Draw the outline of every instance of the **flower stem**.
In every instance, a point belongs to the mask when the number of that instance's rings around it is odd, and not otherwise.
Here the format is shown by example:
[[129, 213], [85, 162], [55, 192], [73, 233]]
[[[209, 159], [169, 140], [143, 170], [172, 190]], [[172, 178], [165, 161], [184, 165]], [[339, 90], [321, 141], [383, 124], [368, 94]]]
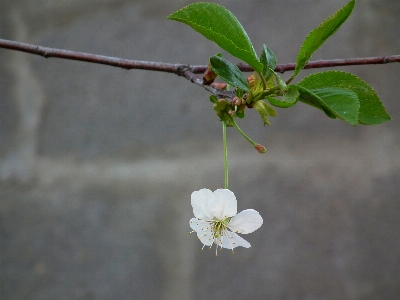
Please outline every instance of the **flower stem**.
[[224, 188], [227, 189], [228, 189], [228, 160], [227, 143], [226, 122], [223, 118], [222, 122], [223, 126], [223, 143], [224, 161]]
[[258, 144], [249, 138], [240, 128], [231, 116], [230, 120], [233, 125], [246, 140], [251, 143], [254, 147], [258, 145]]

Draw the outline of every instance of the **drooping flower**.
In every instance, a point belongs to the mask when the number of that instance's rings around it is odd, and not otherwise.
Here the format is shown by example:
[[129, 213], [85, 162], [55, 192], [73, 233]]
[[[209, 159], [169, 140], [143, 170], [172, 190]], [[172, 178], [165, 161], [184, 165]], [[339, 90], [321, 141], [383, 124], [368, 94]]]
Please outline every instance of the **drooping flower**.
[[237, 201], [234, 193], [227, 189], [218, 189], [213, 192], [207, 189], [202, 189], [191, 194], [191, 204], [193, 208], [193, 212], [195, 217], [190, 220], [190, 226], [204, 245], [202, 246], [211, 246], [215, 243], [217, 248], [227, 248], [232, 250], [236, 247], [240, 246], [248, 248], [252, 245], [248, 242], [236, 233], [248, 234], [259, 228], [262, 224], [263, 220], [259, 213], [252, 209], [245, 210], [237, 214]]

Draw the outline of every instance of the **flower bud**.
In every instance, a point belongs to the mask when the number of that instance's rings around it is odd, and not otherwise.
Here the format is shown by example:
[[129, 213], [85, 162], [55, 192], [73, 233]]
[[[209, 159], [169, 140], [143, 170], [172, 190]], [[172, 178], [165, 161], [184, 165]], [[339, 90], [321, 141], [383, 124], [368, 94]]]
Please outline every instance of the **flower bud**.
[[220, 103], [226, 106], [227, 102], [228, 103], [226, 99], [224, 98], [220, 98], [219, 100], [218, 98], [218, 103]]
[[210, 65], [211, 64], [209, 64], [206, 71], [204, 72], [203, 77], [203, 84], [205, 85], [209, 85], [213, 83], [213, 82], [217, 76], [217, 75], [212, 69]]
[[215, 111], [217, 112], [221, 112], [226, 109], [227, 104], [227, 100], [225, 99], [218, 99], [218, 100], [214, 105], [214, 107], [213, 105]]
[[218, 89], [223, 90], [225, 90], [227, 86], [227, 84], [225, 83], [218, 83], [215, 82], [211, 83], [211, 86]]
[[240, 100], [236, 95], [232, 100], [231, 104], [233, 105], [231, 106], [238, 106], [242, 104], [241, 98]]
[[261, 154], [266, 152], [266, 148], [263, 146], [259, 144], [258, 143], [255, 147], [256, 150], [260, 153], [261, 153]]
[[247, 80], [251, 89], [252, 88], [254, 87], [255, 79], [255, 75], [252, 75], [248, 77]]

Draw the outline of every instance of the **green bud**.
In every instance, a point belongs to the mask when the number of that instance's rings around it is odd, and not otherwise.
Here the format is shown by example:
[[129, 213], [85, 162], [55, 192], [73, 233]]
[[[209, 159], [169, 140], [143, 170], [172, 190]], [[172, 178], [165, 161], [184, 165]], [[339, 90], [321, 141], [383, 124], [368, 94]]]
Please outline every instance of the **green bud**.
[[222, 112], [226, 107], [228, 103], [226, 99], [218, 99], [218, 100], [214, 105], [214, 110], [218, 112]]

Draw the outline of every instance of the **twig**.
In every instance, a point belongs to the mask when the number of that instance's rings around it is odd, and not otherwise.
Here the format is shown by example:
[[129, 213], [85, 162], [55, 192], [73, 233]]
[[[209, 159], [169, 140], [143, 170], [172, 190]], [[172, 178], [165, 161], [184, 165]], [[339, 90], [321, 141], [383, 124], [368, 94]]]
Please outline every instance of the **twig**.
[[[400, 55], [394, 55], [390, 56], [376, 57], [354, 58], [340, 59], [325, 60], [309, 61], [303, 69], [322, 68], [343, 66], [358, 65], [381, 64], [385, 64], [397, 62], [400, 62]], [[276, 66], [275, 71], [278, 72], [283, 73], [290, 70], [294, 70], [296, 65], [295, 63], [290, 63], [286, 64], [281, 64]]]
[[0, 48], [3, 48], [20, 51], [38, 55], [46, 58], [53, 57], [94, 63], [108, 65], [122, 68], [130, 70], [131, 69], [138, 69], [159, 71], [173, 73], [177, 73], [179, 69], [181, 69], [185, 66], [181, 64], [176, 64], [131, 60], [86, 53], [59, 49], [46, 47], [14, 41], [0, 39]]
[[[190, 65], [132, 60], [73, 51], [46, 47], [9, 40], [0, 39], [0, 48], [3, 48], [20, 51], [42, 56], [46, 58], [53, 57], [101, 64], [128, 69], [138, 69], [173, 73], [186, 78], [192, 82], [197, 84], [202, 85], [201, 79], [197, 78], [194, 74], [204, 73], [207, 67], [206, 65]], [[340, 59], [309, 61], [304, 69], [345, 66], [352, 65], [383, 64], [400, 62], [400, 55], [391, 55], [393, 56], [376, 57], [356, 58]], [[295, 69], [295, 63], [289, 63], [287, 64], [280, 64], [276, 66], [275, 71], [282, 73]], [[250, 72], [254, 70], [251, 67], [245, 64], [238, 64], [239, 69], [245, 72]]]

